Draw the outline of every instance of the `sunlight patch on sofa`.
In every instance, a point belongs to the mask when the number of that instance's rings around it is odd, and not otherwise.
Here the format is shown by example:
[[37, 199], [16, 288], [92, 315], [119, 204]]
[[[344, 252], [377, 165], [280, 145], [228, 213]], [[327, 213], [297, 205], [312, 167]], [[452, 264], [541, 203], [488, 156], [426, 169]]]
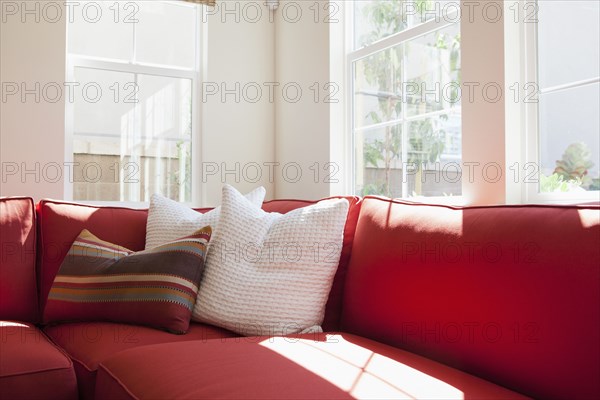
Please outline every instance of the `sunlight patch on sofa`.
[[600, 225], [600, 209], [580, 209], [577, 210], [581, 224], [582, 228], [590, 228], [594, 226]]
[[347, 341], [340, 336], [334, 336], [328, 335], [328, 341], [321, 341], [306, 339], [278, 338], [271, 338], [263, 341], [259, 344], [275, 352], [348, 393], [356, 399], [372, 398], [419, 399], [464, 399], [464, 393], [458, 389], [440, 380], [402, 363]]
[[29, 328], [29, 325], [28, 325], [21, 323], [10, 321], [0, 321], [0, 328], [7, 327], [12, 327]]

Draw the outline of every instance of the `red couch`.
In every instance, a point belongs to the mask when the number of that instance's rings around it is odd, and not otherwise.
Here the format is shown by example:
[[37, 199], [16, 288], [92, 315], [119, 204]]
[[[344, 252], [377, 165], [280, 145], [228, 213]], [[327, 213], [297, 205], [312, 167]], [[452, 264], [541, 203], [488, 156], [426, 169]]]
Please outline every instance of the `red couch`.
[[[147, 211], [113, 207], [94, 207], [54, 201], [41, 201], [34, 210], [31, 198], [0, 199], [1, 264], [0, 279], [0, 398], [120, 399], [145, 398], [388, 398], [392, 397], [415, 398], [600, 398], [600, 206], [503, 206], [458, 208], [402, 202], [372, 197], [348, 198], [351, 202], [340, 263], [326, 309], [325, 334], [243, 338], [217, 327], [194, 323], [186, 335], [176, 335], [146, 327], [103, 322], [62, 324], [42, 327], [38, 324], [54, 276], [73, 240], [84, 227], [108, 241], [136, 250], [143, 249]], [[265, 210], [285, 212], [314, 202], [293, 200], [278, 200], [264, 203]]]

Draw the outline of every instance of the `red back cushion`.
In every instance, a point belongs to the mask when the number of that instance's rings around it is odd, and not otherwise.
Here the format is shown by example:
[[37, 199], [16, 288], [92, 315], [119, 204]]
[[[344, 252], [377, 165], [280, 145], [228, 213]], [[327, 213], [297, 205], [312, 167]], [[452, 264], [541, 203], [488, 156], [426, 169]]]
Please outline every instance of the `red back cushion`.
[[82, 205], [48, 200], [42, 200], [37, 207], [39, 220], [38, 263], [40, 286], [40, 297], [41, 309], [44, 310], [47, 297], [58, 270], [74, 241], [83, 229], [88, 229], [97, 236], [108, 242], [125, 247], [133, 251], [139, 251], [144, 249], [147, 214], [147, 210], [140, 210], [117, 207], [102, 207]]
[[[147, 210], [116, 207], [99, 207], [47, 200], [43, 200], [38, 205], [40, 236], [38, 256], [39, 262], [41, 307], [43, 311], [52, 284], [60, 266], [75, 239], [83, 229], [87, 229], [104, 240], [127, 248], [133, 251], [144, 250], [145, 241]], [[327, 304], [323, 328], [327, 330], [338, 330], [341, 310], [343, 285], [348, 264], [360, 206], [359, 197], [346, 197], [350, 204], [348, 220], [346, 224], [340, 264], [334, 280], [329, 300]], [[275, 200], [263, 203], [264, 211], [285, 213], [295, 209], [313, 204], [318, 201], [288, 200]], [[208, 212], [211, 208], [195, 209], [200, 212]]]
[[363, 200], [346, 280], [342, 324], [346, 330], [427, 356], [536, 398], [591, 398], [600, 393], [600, 260], [600, 206], [510, 206], [459, 208], [413, 204], [368, 197]]
[[32, 198], [0, 198], [0, 319], [33, 322], [37, 322], [39, 318], [35, 265], [36, 255], [36, 226], [34, 206]]

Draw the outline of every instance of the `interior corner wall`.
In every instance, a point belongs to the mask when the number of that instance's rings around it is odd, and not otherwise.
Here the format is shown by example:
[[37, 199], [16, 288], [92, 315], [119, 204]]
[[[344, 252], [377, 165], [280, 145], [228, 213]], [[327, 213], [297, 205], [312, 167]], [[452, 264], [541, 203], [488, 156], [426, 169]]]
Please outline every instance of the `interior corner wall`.
[[261, 185], [267, 189], [267, 200], [275, 197], [275, 180], [270, 171], [275, 160], [274, 137], [274, 100], [270, 95], [270, 84], [275, 80], [274, 53], [275, 26], [263, 2], [245, 2], [222, 0], [215, 7], [207, 9], [207, 28], [204, 53], [206, 61], [202, 89], [200, 95], [202, 103], [202, 163], [199, 173], [202, 184], [202, 202], [205, 207], [220, 204], [222, 183], [228, 183], [245, 193]]
[[[281, 0], [279, 7], [275, 12], [275, 81], [279, 84], [275, 105], [275, 152], [278, 165], [275, 171], [276, 198], [318, 199], [329, 196], [330, 190], [328, 182], [330, 154], [330, 105], [328, 101], [330, 79], [329, 44], [329, 23], [325, 21], [331, 16], [327, 1], [303, 1]], [[339, 91], [335, 96], [340, 96]]]
[[[501, 11], [497, 18], [488, 17], [481, 9], [465, 1], [461, 6], [461, 78], [463, 87], [475, 88], [471, 91], [463, 89], [462, 104], [462, 163], [466, 166], [463, 171], [468, 171], [468, 176], [463, 178], [463, 194], [470, 205], [495, 204], [505, 203], [507, 171], [505, 152], [505, 101], [502, 93], [505, 87], [504, 50], [504, 21]], [[488, 0], [485, 5], [491, 10], [503, 10], [503, 2], [499, 0]]]
[[[2, 168], [0, 180], [0, 196], [30, 196], [37, 200], [47, 197], [63, 198], [64, 180], [69, 171], [64, 166], [65, 106], [65, 91], [59, 97], [56, 88], [64, 89], [65, 77], [66, 24], [64, 18], [54, 21], [42, 18], [36, 21], [36, 16], [31, 14], [25, 16], [25, 23], [20, 12], [14, 15], [5, 12], [9, 2], [4, 1], [0, 1], [2, 16], [0, 28], [0, 163]], [[10, 2], [17, 7], [22, 7], [23, 3]]]

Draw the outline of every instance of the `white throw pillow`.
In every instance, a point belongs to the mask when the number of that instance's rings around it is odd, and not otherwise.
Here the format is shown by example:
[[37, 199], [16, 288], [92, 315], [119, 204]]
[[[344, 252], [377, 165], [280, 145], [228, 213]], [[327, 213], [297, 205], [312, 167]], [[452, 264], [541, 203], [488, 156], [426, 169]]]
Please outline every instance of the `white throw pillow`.
[[327, 200], [283, 214], [266, 212], [251, 203], [232, 187], [227, 185], [223, 187], [222, 207], [218, 230], [213, 236], [193, 314], [193, 319], [219, 326], [244, 335], [282, 335], [311, 331], [320, 331], [326, 303], [339, 262], [343, 240], [343, 234], [349, 206], [347, 199]]
[[[205, 226], [211, 226], [213, 232], [217, 231], [217, 225], [220, 213], [220, 206], [210, 211], [203, 214], [196, 211], [185, 205], [158, 194], [153, 194], [151, 197], [147, 221], [145, 249], [150, 249], [188, 235]], [[260, 187], [245, 195], [249, 202], [257, 207], [261, 206], [265, 197], [266, 191], [264, 187]]]

